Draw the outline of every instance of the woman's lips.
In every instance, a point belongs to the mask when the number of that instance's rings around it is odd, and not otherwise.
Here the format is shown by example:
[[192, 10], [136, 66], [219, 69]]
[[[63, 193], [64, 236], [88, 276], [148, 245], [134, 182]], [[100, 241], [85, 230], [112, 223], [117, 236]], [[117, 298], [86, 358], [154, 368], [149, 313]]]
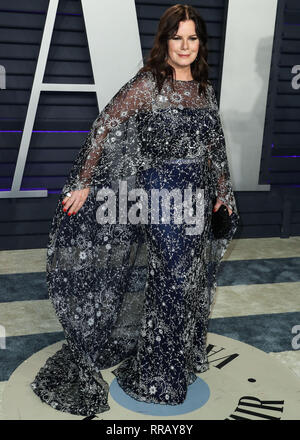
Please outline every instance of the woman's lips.
[[187, 57], [191, 55], [187, 54], [189, 55], [183, 55], [179, 54], [180, 57]]

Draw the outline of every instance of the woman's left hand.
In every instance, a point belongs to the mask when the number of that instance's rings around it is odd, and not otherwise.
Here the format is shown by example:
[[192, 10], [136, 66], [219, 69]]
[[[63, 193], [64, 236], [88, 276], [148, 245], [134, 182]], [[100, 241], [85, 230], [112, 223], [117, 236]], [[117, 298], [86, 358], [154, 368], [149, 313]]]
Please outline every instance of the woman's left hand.
[[228, 207], [221, 201], [218, 199], [217, 198], [216, 204], [215, 204], [213, 209], [215, 213], [223, 203], [225, 205], [228, 211], [229, 215], [233, 214], [232, 213], [232, 210]]

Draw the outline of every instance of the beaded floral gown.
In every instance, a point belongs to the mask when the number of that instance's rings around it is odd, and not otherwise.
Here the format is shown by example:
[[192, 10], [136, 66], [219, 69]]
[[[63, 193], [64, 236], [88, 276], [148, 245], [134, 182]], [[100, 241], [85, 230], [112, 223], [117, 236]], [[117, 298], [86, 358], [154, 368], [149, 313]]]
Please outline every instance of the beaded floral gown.
[[[174, 405], [184, 403], [189, 385], [197, 379], [196, 375], [209, 369], [206, 348], [208, 321], [213, 306], [217, 284], [216, 277], [220, 262], [237, 228], [239, 218], [231, 182], [223, 131], [214, 90], [211, 83], [199, 97], [197, 81], [165, 80], [159, 92], [152, 72], [139, 71], [114, 96], [96, 118], [76, 159], [61, 193], [51, 225], [47, 250], [46, 272], [49, 297], [64, 331], [65, 339], [61, 349], [47, 360], [30, 385], [42, 401], [61, 411], [87, 416], [109, 410], [108, 399], [109, 385], [103, 378], [101, 370], [114, 367], [112, 371], [123, 390], [134, 399], [145, 402]], [[223, 239], [213, 237], [211, 218], [216, 196], [233, 210], [230, 232]], [[67, 192], [88, 187], [90, 191], [85, 203], [76, 215], [69, 216], [63, 211], [61, 203]]]

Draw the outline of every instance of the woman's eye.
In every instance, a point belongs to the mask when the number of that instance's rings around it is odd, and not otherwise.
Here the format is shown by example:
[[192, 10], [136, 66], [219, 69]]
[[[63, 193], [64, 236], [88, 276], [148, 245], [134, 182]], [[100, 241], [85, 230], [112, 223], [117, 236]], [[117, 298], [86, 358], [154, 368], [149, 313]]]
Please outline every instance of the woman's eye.
[[[191, 37], [190, 39], [194, 41], [195, 39], [196, 41], [197, 37]], [[181, 38], [175, 37], [173, 37], [174, 40], [178, 40]]]

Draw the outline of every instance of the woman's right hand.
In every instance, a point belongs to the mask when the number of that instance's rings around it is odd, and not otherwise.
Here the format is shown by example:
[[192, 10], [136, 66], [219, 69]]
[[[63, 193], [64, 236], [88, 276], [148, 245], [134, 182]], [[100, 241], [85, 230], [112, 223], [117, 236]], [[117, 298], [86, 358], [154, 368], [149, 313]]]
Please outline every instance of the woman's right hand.
[[66, 196], [63, 200], [62, 202], [63, 206], [63, 209], [66, 213], [69, 209], [68, 215], [76, 214], [81, 207], [82, 207], [88, 196], [90, 189], [89, 187], [81, 190], [75, 190], [71, 192], [71, 197]]

